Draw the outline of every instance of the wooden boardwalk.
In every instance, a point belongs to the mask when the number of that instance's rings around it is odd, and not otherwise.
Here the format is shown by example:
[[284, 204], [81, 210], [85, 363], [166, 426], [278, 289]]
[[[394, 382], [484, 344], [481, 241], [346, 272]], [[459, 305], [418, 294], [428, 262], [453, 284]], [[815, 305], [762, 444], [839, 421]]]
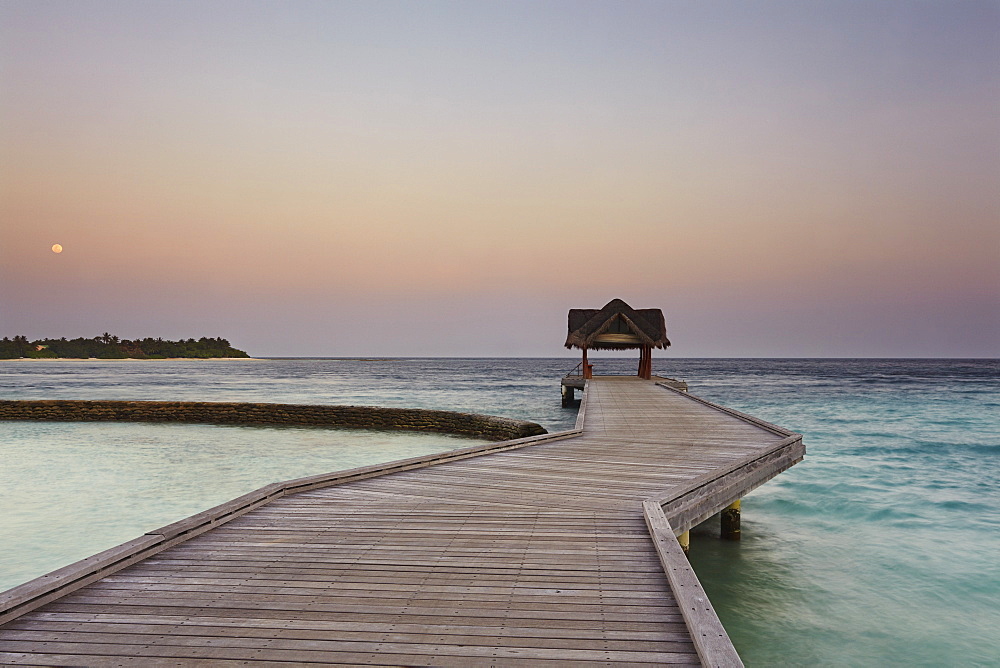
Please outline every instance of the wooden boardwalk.
[[740, 665], [674, 537], [803, 457], [800, 436], [715, 407], [677, 391], [635, 378], [596, 378], [587, 386], [577, 430], [416, 460], [405, 466], [370, 467], [346, 474], [293, 481], [144, 537], [145, 541], [6, 592], [0, 602], [0, 663], [117, 666], [285, 664], [502, 665], [699, 664]]

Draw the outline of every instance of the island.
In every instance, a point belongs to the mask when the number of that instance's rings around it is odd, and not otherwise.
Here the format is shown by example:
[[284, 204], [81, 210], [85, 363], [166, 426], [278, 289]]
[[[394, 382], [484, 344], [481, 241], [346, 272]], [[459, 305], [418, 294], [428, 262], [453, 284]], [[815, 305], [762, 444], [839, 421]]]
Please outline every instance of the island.
[[246, 352], [232, 347], [227, 339], [202, 337], [196, 340], [192, 338], [173, 341], [160, 338], [123, 339], [106, 332], [101, 336], [92, 338], [28, 340], [25, 336], [4, 337], [0, 342], [0, 359], [44, 358], [107, 359], [228, 358], [250, 358]]

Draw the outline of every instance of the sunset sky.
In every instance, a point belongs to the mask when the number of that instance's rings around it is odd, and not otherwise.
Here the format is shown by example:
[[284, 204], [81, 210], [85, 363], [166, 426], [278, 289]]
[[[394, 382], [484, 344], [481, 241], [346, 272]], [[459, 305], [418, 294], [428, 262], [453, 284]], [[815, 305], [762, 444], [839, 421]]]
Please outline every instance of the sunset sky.
[[1000, 3], [949, 1], [519, 2], [122, 2], [3, 0], [0, 4], [0, 336], [90, 337], [109, 331], [125, 338], [222, 336], [256, 356], [562, 356], [568, 308], [597, 308], [617, 296], [637, 308], [662, 307], [674, 346], [664, 355], [729, 357], [1000, 356]]

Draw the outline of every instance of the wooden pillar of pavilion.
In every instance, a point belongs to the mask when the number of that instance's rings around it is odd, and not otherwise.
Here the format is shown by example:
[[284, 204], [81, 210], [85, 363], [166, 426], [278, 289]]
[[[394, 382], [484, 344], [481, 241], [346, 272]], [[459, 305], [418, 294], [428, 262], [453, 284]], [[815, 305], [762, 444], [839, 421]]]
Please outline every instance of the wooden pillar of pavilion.
[[651, 379], [652, 364], [651, 359], [651, 347], [647, 345], [643, 345], [640, 350], [640, 356], [637, 376], [641, 378], [646, 379]]
[[592, 378], [592, 367], [589, 365], [587, 353], [587, 348], [583, 346], [582, 351], [582, 375], [584, 379], [588, 379]]

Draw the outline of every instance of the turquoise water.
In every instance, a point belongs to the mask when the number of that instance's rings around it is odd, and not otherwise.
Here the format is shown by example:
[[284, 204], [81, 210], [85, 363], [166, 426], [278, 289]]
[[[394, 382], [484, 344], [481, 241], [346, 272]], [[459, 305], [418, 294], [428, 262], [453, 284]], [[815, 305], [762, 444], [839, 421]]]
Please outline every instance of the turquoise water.
[[[1000, 362], [993, 360], [657, 360], [655, 372], [688, 380], [691, 392], [804, 433], [808, 458], [744, 499], [742, 543], [724, 543], [715, 538], [716, 523], [701, 526], [692, 539], [692, 560], [747, 666], [998, 666], [1000, 629], [1000, 530]], [[533, 420], [552, 430], [571, 428], [576, 411], [560, 408], [558, 380], [577, 360], [318, 360], [0, 363], [0, 398], [75, 398], [229, 400], [410, 406], [489, 413]], [[61, 451], [60, 446], [108, 448], [98, 469], [106, 473], [101, 491], [83, 479], [83, 498], [51, 509], [54, 518], [75, 504], [89, 523], [53, 532], [52, 543], [31, 547], [33, 559], [102, 529], [114, 512], [90, 511], [125, 480], [140, 478], [140, 495], [155, 500], [170, 491], [167, 473], [196, 459], [206, 442], [228, 444], [219, 455], [203, 458], [224, 468], [213, 479], [226, 480], [288, 446], [279, 459], [308, 470], [288, 475], [274, 471], [250, 488], [274, 480], [343, 467], [304, 456], [331, 448], [311, 430], [148, 425], [51, 425], [49, 435], [21, 434], [30, 470], [14, 477], [42, 476]], [[134, 475], [136, 449], [150, 451], [161, 473], [147, 477]], [[634, 372], [635, 360], [596, 359], [597, 373]], [[42, 424], [0, 423], [3, 444], [13, 442], [18, 429], [44, 428]], [[392, 444], [372, 444], [371, 457], [397, 458]], [[1, 515], [23, 515], [32, 498], [22, 498]], [[353, 454], [362, 446], [344, 445]]]
[[1000, 666], [1000, 391], [997, 362], [843, 361], [806, 374], [762, 363], [740, 379], [714, 378], [695, 389], [702, 395], [806, 434], [807, 459], [749, 495], [743, 506], [743, 541], [736, 545], [718, 541], [716, 523], [706, 524], [693, 539], [691, 559], [727, 629], [750, 665], [907, 666]]

